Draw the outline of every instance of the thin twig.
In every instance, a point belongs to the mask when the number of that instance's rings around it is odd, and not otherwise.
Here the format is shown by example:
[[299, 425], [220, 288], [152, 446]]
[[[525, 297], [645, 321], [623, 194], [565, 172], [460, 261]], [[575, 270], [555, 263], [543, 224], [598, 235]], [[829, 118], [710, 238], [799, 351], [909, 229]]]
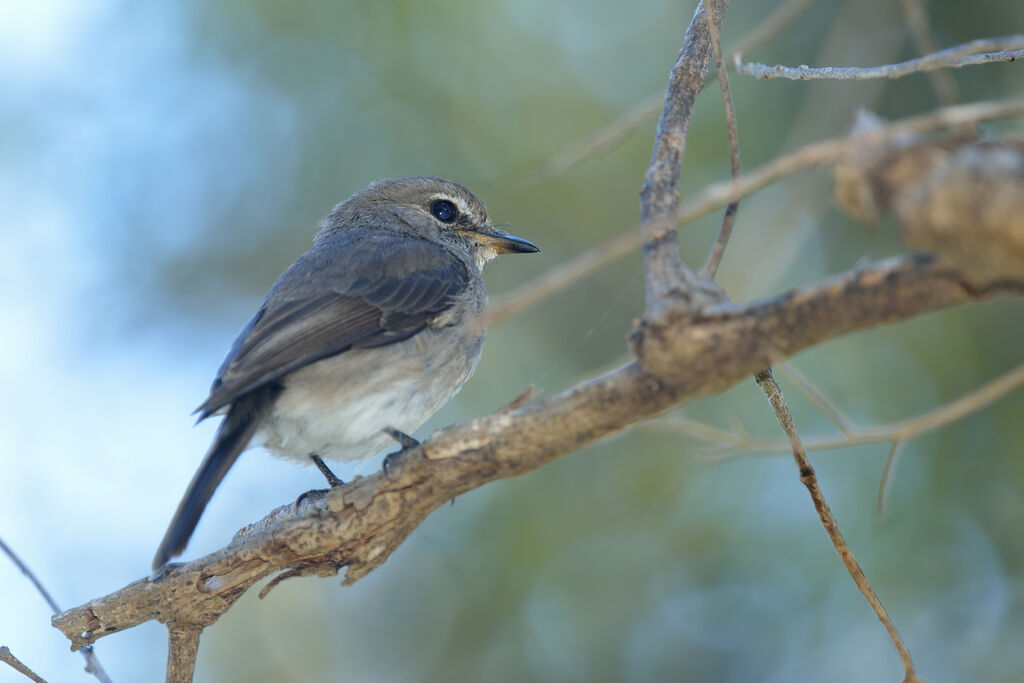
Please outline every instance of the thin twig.
[[884, 78], [899, 78], [907, 75], [945, 68], [954, 68], [996, 62], [1012, 62], [1024, 55], [1024, 35], [1016, 35], [1004, 37], [983, 39], [945, 49], [928, 55], [901, 63], [862, 68], [854, 67], [787, 67], [782, 65], [770, 66], [758, 63], [743, 63], [737, 59], [734, 64], [736, 71], [741, 74], [764, 79], [812, 80], [817, 79], [844, 80], [858, 80]]
[[632, 229], [581, 253], [570, 260], [533, 279], [527, 284], [503, 297], [488, 307], [488, 324], [493, 325], [501, 322], [532, 306], [551, 295], [586, 277], [608, 263], [635, 252], [642, 239], [639, 226]]
[[[901, 5], [906, 25], [919, 55], [923, 56], [938, 52], [939, 48], [934, 38], [924, 6], [923, 0], [902, 0]], [[958, 104], [961, 100], [959, 90], [951, 73], [941, 69], [928, 72], [928, 77], [940, 103], [946, 105]]]
[[[718, 29], [710, 18], [710, 9], [709, 0], [703, 0], [708, 19], [707, 24], [712, 41], [718, 76], [726, 117], [730, 155], [732, 184], [738, 183], [741, 176], [737, 123], [727, 75], [723, 65], [723, 60]], [[739, 204], [739, 199], [734, 197], [726, 207], [719, 233], [704, 267], [701, 272], [701, 277], [714, 280], [727, 243], [731, 234]]]
[[9, 546], [0, 537], [0, 551], [7, 555], [12, 562], [23, 575], [27, 577], [46, 602], [54, 614], [61, 613], [60, 608], [47, 590], [31, 570]]
[[[858, 428], [816, 387], [800, 374], [792, 365], [787, 363], [785, 374], [815, 406], [830, 418], [844, 434], [843, 438], [814, 439], [803, 442], [807, 451], [826, 451], [879, 443], [889, 443], [890, 447], [879, 483], [876, 498], [876, 512], [880, 517], [885, 514], [896, 467], [905, 445], [911, 439], [949, 424], [978, 411], [1024, 385], [1024, 363], [994, 380], [942, 406], [912, 418], [866, 428]], [[716, 460], [734, 457], [742, 453], [781, 453], [790, 451], [788, 441], [760, 439], [753, 437], [737, 422], [732, 433], [683, 416], [675, 416], [653, 421], [649, 427], [683, 434], [722, 445], [703, 455]]]
[[[519, 182], [526, 187], [538, 185], [573, 169], [583, 161], [604, 154], [618, 146], [634, 129], [661, 110], [664, 100], [662, 92], [647, 98], [623, 115], [599, 129], [579, 143], [562, 151], [540, 169], [523, 176]], [[737, 55], [747, 54], [768, 41], [785, 28], [803, 12], [815, 0], [786, 0], [770, 15], [758, 23], [755, 28], [740, 38], [726, 50], [728, 57], [724, 60], [728, 69]]]
[[876, 515], [882, 517], [885, 513], [890, 492], [891, 484], [895, 477], [895, 470], [906, 442], [895, 440], [891, 444], [879, 482], [876, 498]]
[[[23, 575], [27, 577], [46, 602], [54, 615], [59, 614], [61, 610], [53, 598], [33, 572], [7, 544], [0, 537], [0, 550], [7, 556]], [[82, 654], [86, 661], [86, 671], [94, 676], [103, 683], [113, 683], [101, 665], [91, 646], [81, 648]]]
[[35, 683], [47, 683], [44, 679], [30, 669], [14, 656], [6, 646], [0, 646], [0, 661], [4, 662], [31, 680]]
[[587, 159], [597, 157], [614, 149], [635, 129], [655, 115], [661, 109], [665, 95], [659, 93], [645, 99], [618, 118], [602, 127], [580, 142], [563, 150], [540, 168], [524, 175], [517, 180], [521, 187], [534, 187], [566, 173]]
[[[808, 145], [743, 175], [739, 182], [726, 181], [709, 185], [700, 193], [680, 205], [677, 217], [678, 225], [685, 225], [727, 205], [733, 197], [742, 198], [780, 179], [805, 169], [842, 158], [852, 153], [883, 145], [909, 134], [921, 134], [944, 128], [955, 128], [970, 123], [1024, 116], [1024, 98], [1007, 100], [989, 101], [941, 108], [927, 114], [898, 121], [862, 134], [830, 139]], [[640, 225], [602, 244], [590, 249], [507, 295], [491, 307], [490, 324], [496, 324], [595, 272], [605, 265], [633, 251], [643, 240]]]
[[732, 432], [717, 427], [713, 425], [690, 418], [683, 414], [653, 420], [643, 425], [641, 429], [680, 434], [697, 438], [710, 442], [725, 444], [737, 441], [744, 438], [746, 431], [739, 419], [734, 416]]
[[819, 517], [832, 543], [858, 588], [886, 630], [903, 663], [905, 674], [904, 683], [922, 683], [915, 671], [911, 656], [900, 636], [865, 574], [839, 530], [837, 522], [824, 497], [817, 480], [815, 472], [807, 456], [780, 388], [772, 376], [771, 370], [767, 369], [754, 376], [758, 384], [767, 397], [780, 424], [787, 436], [800, 473], [800, 480], [807, 488]]
[[787, 0], [773, 11], [771, 15], [759, 21], [753, 30], [742, 36], [732, 45], [727, 49], [728, 57], [725, 61], [730, 64], [735, 60], [736, 56], [746, 54], [756, 49], [768, 41], [788, 26], [814, 2], [814, 0]]
[[710, 185], [694, 198], [683, 203], [679, 209], [678, 221], [681, 226], [726, 205], [734, 196], [743, 197], [797, 171], [828, 162], [832, 162], [854, 153], [882, 146], [905, 136], [927, 133], [938, 129], [959, 127], [963, 124], [1024, 115], [1024, 98], [991, 101], [941, 108], [927, 114], [906, 119], [859, 134], [831, 139], [807, 145], [792, 153], [776, 159], [752, 172], [744, 174], [739, 183], [721, 182]]
[[827, 417], [828, 417], [845, 436], [851, 437], [854, 429], [853, 423], [827, 396], [822, 390], [813, 383], [791, 363], [787, 362], [777, 363], [775, 367], [786, 379], [792, 382], [805, 397]]
[[[838, 438], [830, 437], [805, 440], [804, 444], [807, 451], [828, 451], [881, 443], [906, 442], [977, 412], [1024, 385], [1024, 363], [976, 389], [932, 410], [907, 419], [866, 427], [848, 426], [848, 434]], [[648, 428], [682, 434], [721, 444], [720, 448], [704, 453], [714, 460], [733, 458], [740, 454], [775, 454], [789, 452], [789, 441], [751, 437], [744, 429], [732, 433], [689, 418], [673, 416], [650, 421]]]

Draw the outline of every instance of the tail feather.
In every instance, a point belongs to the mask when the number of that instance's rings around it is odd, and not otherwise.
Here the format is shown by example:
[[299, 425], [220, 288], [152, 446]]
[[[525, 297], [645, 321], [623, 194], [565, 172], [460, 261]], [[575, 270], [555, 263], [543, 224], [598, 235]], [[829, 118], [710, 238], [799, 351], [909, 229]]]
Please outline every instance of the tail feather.
[[237, 399], [230, 407], [216, 434], [214, 441], [190, 483], [179, 505], [154, 558], [153, 569], [157, 570], [171, 559], [183, 552], [215, 490], [251, 439], [282, 390], [280, 385], [275, 384], [259, 388]]

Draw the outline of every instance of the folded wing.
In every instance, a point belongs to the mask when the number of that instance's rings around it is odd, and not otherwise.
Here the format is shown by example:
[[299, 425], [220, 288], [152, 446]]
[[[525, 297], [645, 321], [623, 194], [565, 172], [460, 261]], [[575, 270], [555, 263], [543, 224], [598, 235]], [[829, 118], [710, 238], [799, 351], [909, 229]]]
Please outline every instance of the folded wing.
[[470, 281], [465, 263], [433, 242], [380, 231], [363, 231], [356, 229], [317, 244], [286, 271], [271, 290], [257, 314], [241, 332], [215, 378], [209, 398], [196, 410], [202, 419], [257, 388], [273, 382], [306, 365], [351, 349], [380, 346], [404, 340], [422, 330], [431, 319], [449, 309]]

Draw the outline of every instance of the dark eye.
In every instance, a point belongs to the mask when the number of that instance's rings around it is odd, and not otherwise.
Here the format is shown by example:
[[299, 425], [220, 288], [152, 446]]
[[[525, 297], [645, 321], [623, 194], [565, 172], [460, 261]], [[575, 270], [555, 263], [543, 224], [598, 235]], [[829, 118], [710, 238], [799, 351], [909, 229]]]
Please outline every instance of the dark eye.
[[432, 202], [430, 206], [430, 211], [433, 216], [444, 223], [453, 223], [458, 217], [458, 211], [455, 205], [449, 200], [440, 199]]

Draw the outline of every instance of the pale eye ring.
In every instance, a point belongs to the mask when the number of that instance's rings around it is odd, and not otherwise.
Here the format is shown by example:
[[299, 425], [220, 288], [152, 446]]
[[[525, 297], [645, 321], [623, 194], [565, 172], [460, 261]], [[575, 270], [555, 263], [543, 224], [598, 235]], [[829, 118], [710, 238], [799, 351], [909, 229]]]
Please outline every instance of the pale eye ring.
[[452, 223], [458, 218], [459, 214], [458, 210], [454, 203], [445, 199], [439, 199], [432, 202], [430, 206], [430, 213], [437, 219], [443, 223]]

